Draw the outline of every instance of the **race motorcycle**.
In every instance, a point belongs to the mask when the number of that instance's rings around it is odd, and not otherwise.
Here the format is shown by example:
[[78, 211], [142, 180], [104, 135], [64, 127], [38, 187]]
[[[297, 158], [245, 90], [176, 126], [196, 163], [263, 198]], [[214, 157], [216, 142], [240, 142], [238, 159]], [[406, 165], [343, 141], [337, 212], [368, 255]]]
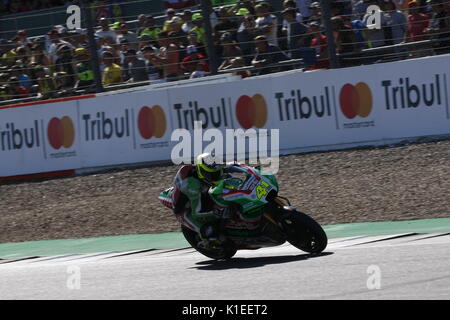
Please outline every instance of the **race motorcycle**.
[[[287, 241], [297, 248], [308, 253], [317, 254], [323, 251], [327, 245], [327, 236], [321, 226], [310, 216], [299, 211], [290, 204], [289, 200], [278, 195], [279, 187], [275, 176], [263, 173], [260, 168], [255, 168], [240, 164], [235, 164], [227, 167], [227, 176], [218, 185], [209, 188], [210, 206], [223, 208], [227, 208], [219, 219], [220, 223], [221, 244], [208, 247], [202, 246], [202, 240], [199, 234], [183, 220], [183, 213], [176, 216], [181, 225], [182, 233], [190, 245], [203, 255], [216, 260], [229, 259], [235, 255], [238, 250], [248, 249], [253, 250], [262, 248], [282, 245]], [[173, 187], [162, 192], [159, 197], [160, 201], [168, 208], [173, 209], [172, 195]], [[254, 222], [243, 221], [238, 214], [238, 209], [244, 214], [261, 217]], [[184, 209], [189, 211], [189, 206]]]

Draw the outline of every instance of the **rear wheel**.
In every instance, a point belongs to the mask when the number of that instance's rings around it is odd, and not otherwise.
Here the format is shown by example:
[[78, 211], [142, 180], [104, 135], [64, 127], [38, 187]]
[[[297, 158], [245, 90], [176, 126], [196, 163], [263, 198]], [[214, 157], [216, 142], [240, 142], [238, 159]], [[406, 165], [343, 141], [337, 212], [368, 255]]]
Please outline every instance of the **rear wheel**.
[[212, 259], [219, 260], [226, 260], [232, 258], [236, 254], [237, 250], [231, 241], [226, 241], [218, 248], [213, 248], [209, 249], [203, 248], [198, 247], [198, 244], [201, 240], [198, 234], [192, 230], [182, 225], [182, 232], [184, 236], [191, 246], [195, 249], [200, 253]]
[[310, 253], [319, 253], [326, 249], [328, 241], [326, 234], [321, 226], [311, 217], [299, 211], [291, 211], [283, 210], [286, 214], [282, 221], [288, 236], [287, 241], [294, 246], [303, 251]]

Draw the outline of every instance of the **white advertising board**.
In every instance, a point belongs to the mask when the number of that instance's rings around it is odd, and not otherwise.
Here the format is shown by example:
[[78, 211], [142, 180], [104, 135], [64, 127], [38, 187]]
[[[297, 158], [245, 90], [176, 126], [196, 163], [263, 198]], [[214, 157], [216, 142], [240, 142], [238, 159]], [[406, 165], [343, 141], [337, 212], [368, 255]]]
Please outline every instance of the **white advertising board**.
[[104, 95], [98, 97], [94, 100], [85, 100], [80, 102], [79, 113], [80, 135], [83, 157], [83, 168], [141, 162], [146, 162], [170, 159], [172, 125], [167, 103], [167, 91], [161, 90], [150, 93], [146, 92], [137, 92], [122, 94]]
[[292, 72], [220, 83], [209, 83], [155, 90], [128, 91], [103, 94], [86, 99], [64, 101], [28, 106], [0, 108], [0, 177], [64, 170], [68, 170], [147, 162], [171, 160], [171, 151], [178, 141], [170, 141], [174, 129], [186, 129], [192, 133], [194, 121], [201, 121], [204, 129], [217, 129], [223, 132], [227, 129], [280, 129], [280, 153], [285, 154], [293, 153], [299, 150], [318, 147], [334, 149], [351, 144], [365, 145], [378, 144], [382, 141], [423, 136], [450, 134], [449, 71], [442, 67], [450, 65], [450, 55], [335, 70], [303, 73]]
[[0, 176], [9, 176], [48, 171], [70, 170], [81, 166], [81, 155], [78, 137], [77, 107], [78, 101], [69, 101], [43, 105], [29, 107], [11, 108], [0, 110]]

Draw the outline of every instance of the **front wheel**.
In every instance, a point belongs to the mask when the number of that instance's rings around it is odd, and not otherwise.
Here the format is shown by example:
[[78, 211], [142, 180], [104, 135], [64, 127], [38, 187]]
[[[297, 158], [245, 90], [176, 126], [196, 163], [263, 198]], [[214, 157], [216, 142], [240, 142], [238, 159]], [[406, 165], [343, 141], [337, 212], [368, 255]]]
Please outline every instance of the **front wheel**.
[[326, 234], [321, 226], [311, 217], [301, 212], [294, 210], [292, 211], [284, 210], [285, 215], [282, 220], [282, 223], [288, 235], [287, 241], [294, 246], [303, 251], [316, 254], [322, 252], [326, 248], [328, 241]]
[[182, 226], [182, 232], [184, 236], [191, 246], [195, 249], [200, 253], [212, 259], [219, 260], [225, 260], [230, 259], [236, 254], [237, 250], [234, 246], [230, 241], [226, 241], [220, 248], [213, 248], [209, 249], [203, 248], [198, 247], [198, 244], [201, 240], [198, 234], [192, 230], [183, 225]]

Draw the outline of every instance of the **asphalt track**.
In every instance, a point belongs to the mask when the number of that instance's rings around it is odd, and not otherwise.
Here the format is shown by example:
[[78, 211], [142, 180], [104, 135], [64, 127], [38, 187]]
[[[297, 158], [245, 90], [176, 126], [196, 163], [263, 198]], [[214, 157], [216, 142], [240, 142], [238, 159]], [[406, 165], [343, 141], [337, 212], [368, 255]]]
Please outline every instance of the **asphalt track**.
[[78, 254], [11, 260], [0, 260], [0, 299], [155, 299], [169, 300], [192, 299], [242, 300], [265, 299], [273, 300], [300, 299], [450, 299], [450, 233], [434, 233], [428, 234], [407, 233], [395, 235], [363, 236], [331, 239], [327, 248], [322, 255], [312, 257], [287, 244], [282, 246], [250, 251], [241, 251], [230, 261], [215, 262], [201, 255], [189, 247], [169, 250], [149, 250], [125, 252], [108, 252], [93, 254]]

